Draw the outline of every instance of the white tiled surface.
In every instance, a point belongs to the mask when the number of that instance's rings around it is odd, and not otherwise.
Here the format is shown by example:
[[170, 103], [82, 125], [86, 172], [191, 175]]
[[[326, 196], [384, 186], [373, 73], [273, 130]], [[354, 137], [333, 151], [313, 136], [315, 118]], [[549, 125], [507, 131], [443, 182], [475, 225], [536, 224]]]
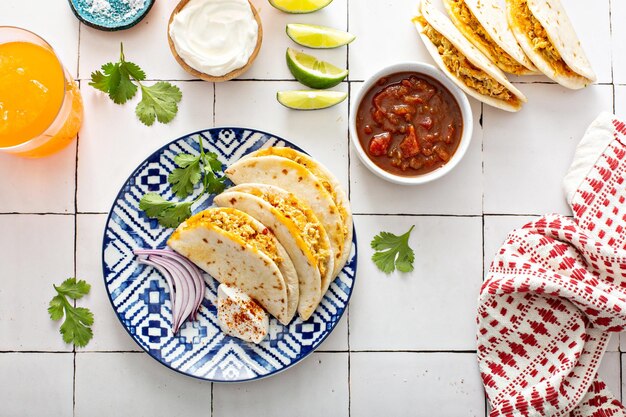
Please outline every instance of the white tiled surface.
[[[348, 143], [348, 102], [320, 112], [291, 112], [274, 101], [277, 89], [298, 88], [284, 64], [284, 49], [294, 44], [283, 34], [286, 22], [314, 23], [349, 29], [359, 37], [350, 47], [314, 53], [350, 70], [349, 80], [336, 88], [355, 95], [363, 79], [383, 65], [404, 60], [430, 61], [410, 22], [417, 0], [335, 0], [327, 9], [311, 15], [291, 16], [277, 12], [264, 0], [253, 0], [263, 19], [265, 34], [262, 50], [253, 68], [239, 81], [215, 85], [194, 80], [176, 65], [166, 44], [165, 24], [176, 1], [157, 1], [148, 17], [134, 29], [113, 33], [100, 32], [77, 23], [64, 0], [3, 0], [0, 4], [0, 25], [20, 25], [43, 35], [57, 50], [70, 71], [80, 78], [86, 116], [78, 143], [47, 159], [31, 161], [0, 155], [0, 370], [0, 416], [100, 416], [121, 415], [248, 416], [485, 416], [485, 403], [474, 351], [474, 310], [483, 272], [508, 231], [547, 211], [570, 214], [561, 194], [561, 180], [584, 129], [601, 109], [626, 116], [626, 2], [563, 0], [598, 75], [598, 84], [579, 92], [568, 91], [540, 77], [523, 78], [518, 85], [531, 100], [519, 115], [500, 112], [471, 100], [475, 121], [473, 141], [464, 160], [450, 175], [428, 186], [410, 189], [382, 182], [363, 167]], [[166, 369], [140, 351], [121, 327], [110, 306], [101, 276], [100, 247], [106, 214], [120, 185], [141, 160], [159, 146], [189, 131], [220, 125], [249, 126], [276, 133], [302, 146], [327, 165], [351, 192], [360, 251], [358, 280], [349, 310], [320, 350], [293, 369], [261, 382], [233, 385], [214, 385], [188, 378]], [[167, 126], [144, 127], [134, 118], [133, 103], [118, 107], [86, 84], [90, 74], [103, 63], [117, 58], [119, 43], [124, 41], [126, 56], [144, 67], [150, 79], [174, 80], [184, 94], [177, 119]], [[61, 342], [57, 324], [49, 321], [45, 306], [54, 293], [51, 286], [74, 274], [92, 283], [92, 294], [80, 302], [95, 312], [94, 338], [87, 348], [75, 352]], [[416, 224], [411, 243], [416, 251], [416, 271], [408, 275], [381, 275], [371, 263], [370, 238], [382, 229], [402, 233]], [[626, 337], [614, 334], [600, 369], [601, 376], [619, 397]], [[455, 263], [448, 260], [450, 251], [455, 253]]]

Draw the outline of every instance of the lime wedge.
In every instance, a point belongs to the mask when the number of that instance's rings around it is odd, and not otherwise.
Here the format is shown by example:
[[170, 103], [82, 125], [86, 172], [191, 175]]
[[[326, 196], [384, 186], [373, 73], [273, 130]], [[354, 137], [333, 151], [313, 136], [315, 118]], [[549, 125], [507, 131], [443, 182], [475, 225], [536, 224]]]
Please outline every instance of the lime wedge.
[[311, 48], [322, 49], [336, 48], [348, 44], [353, 41], [356, 37], [348, 32], [343, 31], [323, 26], [303, 24], [288, 24], [286, 28], [287, 35], [295, 42], [303, 46]]
[[348, 74], [348, 70], [338, 68], [328, 62], [320, 61], [316, 58], [310, 55], [288, 48], [286, 55], [287, 64], [294, 77], [303, 84], [309, 87], [317, 89], [325, 89], [338, 85]]
[[307, 90], [297, 90], [295, 91], [282, 91], [277, 93], [277, 100], [283, 105], [289, 108], [299, 110], [312, 110], [328, 108], [337, 104], [345, 100], [348, 93], [333, 91]]
[[270, 4], [274, 7], [284, 12], [295, 14], [309, 13], [314, 12], [323, 8], [330, 4], [333, 0], [269, 0]]

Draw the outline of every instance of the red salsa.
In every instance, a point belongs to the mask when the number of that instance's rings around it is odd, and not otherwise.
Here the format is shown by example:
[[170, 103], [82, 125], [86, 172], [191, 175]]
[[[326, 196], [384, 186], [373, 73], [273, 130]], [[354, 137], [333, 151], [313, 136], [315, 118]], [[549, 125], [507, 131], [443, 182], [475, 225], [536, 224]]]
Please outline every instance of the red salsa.
[[462, 135], [463, 124], [460, 108], [454, 97], [442, 84], [430, 77], [412, 72], [403, 72], [390, 75], [380, 79], [365, 95], [359, 106], [356, 117], [356, 128], [361, 145], [371, 160], [381, 168], [393, 174], [405, 176], [414, 176], [430, 172], [446, 164], [457, 149]]

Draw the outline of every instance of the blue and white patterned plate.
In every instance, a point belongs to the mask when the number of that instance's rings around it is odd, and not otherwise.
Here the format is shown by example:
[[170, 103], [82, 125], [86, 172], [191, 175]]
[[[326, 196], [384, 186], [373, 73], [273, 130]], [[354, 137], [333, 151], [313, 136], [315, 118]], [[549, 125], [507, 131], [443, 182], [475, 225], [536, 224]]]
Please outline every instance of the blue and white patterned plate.
[[[111, 209], [105, 230], [102, 255], [105, 284], [113, 307], [121, 323], [138, 345], [159, 362], [181, 373], [201, 379], [223, 382], [238, 382], [258, 379], [275, 374], [295, 364], [315, 350], [334, 329], [347, 306], [355, 280], [357, 260], [356, 232], [354, 236], [350, 259], [332, 284], [312, 317], [304, 323], [298, 317], [285, 327], [272, 318], [268, 337], [257, 346], [223, 334], [218, 325], [215, 303], [218, 282], [205, 273], [207, 288], [198, 321], [185, 323], [177, 335], [172, 334], [171, 325], [172, 314], [169, 290], [162, 276], [152, 268], [138, 263], [132, 251], [139, 248], [164, 248], [172, 229], [163, 228], [154, 220], [148, 218], [138, 208], [140, 198], [147, 192], [157, 192], [167, 199], [174, 198], [166, 177], [175, 167], [173, 157], [182, 151], [195, 154], [199, 153], [198, 139], [202, 138], [205, 151], [217, 153], [227, 167], [246, 154], [263, 147], [286, 146], [301, 150], [290, 142], [267, 133], [244, 128], [215, 128], [193, 133], [175, 140], [152, 154], [134, 171], [120, 191]], [[212, 205], [212, 197], [205, 197], [194, 208], [195, 213]]]

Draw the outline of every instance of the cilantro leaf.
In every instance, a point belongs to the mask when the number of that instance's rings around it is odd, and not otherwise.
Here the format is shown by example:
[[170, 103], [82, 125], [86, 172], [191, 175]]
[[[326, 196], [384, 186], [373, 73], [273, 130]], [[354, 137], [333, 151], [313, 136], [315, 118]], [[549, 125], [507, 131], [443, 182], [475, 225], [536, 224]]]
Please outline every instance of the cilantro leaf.
[[227, 178], [223, 176], [218, 178], [213, 172], [206, 172], [203, 179], [204, 191], [209, 194], [218, 194], [225, 190], [226, 186], [225, 182]]
[[53, 297], [49, 304], [48, 310], [50, 317], [53, 321], [58, 321], [63, 317], [64, 311], [64, 306], [63, 301], [64, 299], [62, 295], [57, 295]]
[[67, 296], [73, 299], [80, 299], [84, 295], [88, 294], [91, 287], [88, 283], [83, 280], [77, 281], [76, 278], [67, 278], [59, 287], [55, 286], [55, 288], [60, 295]]
[[398, 236], [388, 232], [382, 232], [373, 238], [371, 242], [371, 247], [376, 251], [372, 257], [373, 261], [381, 271], [387, 274], [391, 273], [396, 269], [401, 272], [413, 272], [414, 252], [410, 247], [408, 241], [414, 225], [405, 234]]
[[169, 228], [174, 228], [191, 216], [191, 206], [196, 201], [184, 202], [171, 202], [166, 200], [156, 193], [147, 193], [140, 199], [139, 208], [144, 211], [149, 218], [157, 219], [160, 225]]
[[136, 64], [132, 62], [127, 61], [123, 61], [122, 64], [125, 69], [131, 77], [137, 81], [143, 81], [146, 79], [146, 75], [144, 71]]
[[103, 64], [101, 69], [92, 73], [89, 85], [107, 94], [117, 104], [124, 104], [135, 96], [139, 87], [141, 87], [142, 99], [137, 106], [135, 111], [140, 121], [149, 126], [156, 120], [162, 123], [168, 123], [175, 117], [182, 94], [179, 88], [167, 82], [158, 82], [151, 86], [145, 86], [140, 82], [146, 80], [146, 74], [137, 64], [125, 60], [123, 45], [121, 43], [119, 62]]
[[182, 94], [179, 88], [165, 81], [160, 81], [151, 86], [145, 86], [140, 84], [142, 93], [142, 99], [136, 108], [136, 114], [142, 123], [150, 127], [154, 123], [155, 119], [162, 123], [169, 123], [175, 116], [178, 110], [178, 103], [182, 99]]
[[77, 281], [76, 278], [69, 278], [58, 286], [52, 285], [57, 293], [49, 303], [48, 312], [52, 320], [57, 321], [61, 319], [65, 316], [65, 320], [60, 327], [60, 332], [63, 338], [66, 343], [73, 343], [79, 347], [85, 347], [94, 335], [90, 327], [94, 322], [93, 314], [89, 309], [82, 307], [75, 307], [68, 301], [68, 297], [75, 300], [79, 299], [90, 292], [90, 285], [83, 280]]
[[166, 200], [157, 193], [146, 193], [141, 199], [139, 204], [139, 208], [146, 213], [149, 218], [156, 218], [162, 212], [173, 204], [172, 202]]
[[174, 159], [175, 163], [180, 167], [173, 170], [168, 176], [168, 180], [172, 185], [172, 189], [178, 198], [185, 198], [191, 194], [192, 194], [195, 186], [200, 180], [202, 175], [200, 165], [200, 157], [187, 154], [178, 154]]
[[119, 81], [115, 87], [109, 90], [109, 97], [117, 104], [123, 104], [133, 97], [136, 93], [138, 88], [131, 80], [128, 71], [124, 62], [117, 64], [117, 74], [119, 74]]

